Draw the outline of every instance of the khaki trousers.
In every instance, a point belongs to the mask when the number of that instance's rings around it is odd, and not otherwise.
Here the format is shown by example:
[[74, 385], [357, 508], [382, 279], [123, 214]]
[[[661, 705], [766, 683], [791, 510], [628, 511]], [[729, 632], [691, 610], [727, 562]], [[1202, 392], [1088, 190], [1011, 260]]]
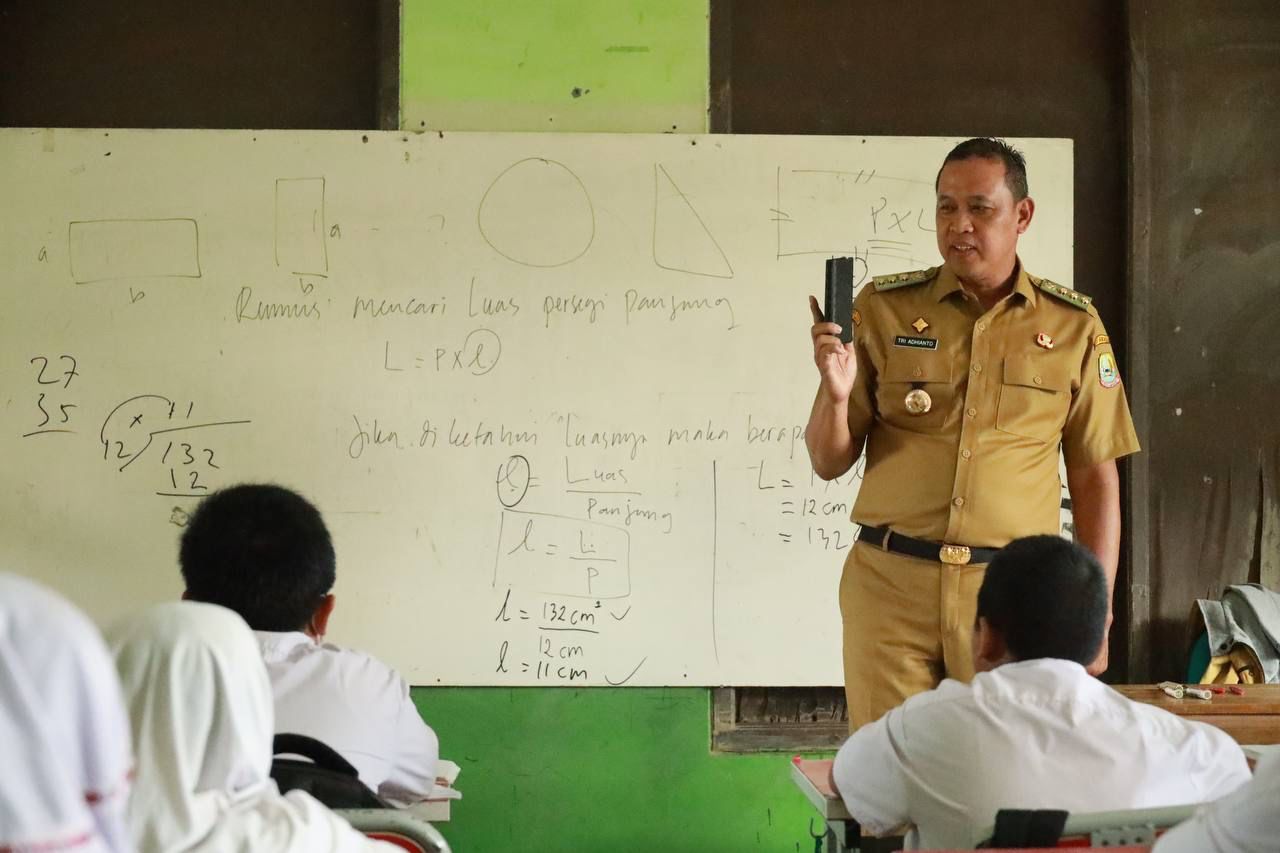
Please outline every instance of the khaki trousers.
[[850, 731], [872, 722], [913, 695], [934, 688], [945, 676], [968, 682], [974, 675], [971, 649], [977, 594], [985, 572], [985, 565], [954, 566], [893, 553], [863, 542], [855, 542], [845, 562], [839, 592], [843, 629], [843, 656]]

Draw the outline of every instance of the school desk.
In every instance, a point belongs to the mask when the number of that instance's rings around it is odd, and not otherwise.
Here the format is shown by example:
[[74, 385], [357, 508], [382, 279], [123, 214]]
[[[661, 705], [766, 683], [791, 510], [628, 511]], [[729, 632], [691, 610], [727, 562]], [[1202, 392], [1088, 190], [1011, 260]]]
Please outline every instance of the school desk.
[[1188, 696], [1182, 699], [1175, 699], [1167, 695], [1154, 685], [1143, 685], [1116, 685], [1115, 689], [1130, 699], [1159, 707], [1190, 720], [1205, 722], [1221, 729], [1241, 744], [1262, 745], [1280, 744], [1280, 684], [1240, 685], [1241, 696], [1230, 693], [1214, 694], [1209, 701]]
[[828, 853], [843, 853], [860, 849], [861, 835], [860, 827], [847, 810], [843, 801], [830, 785], [830, 776], [833, 759], [803, 759], [798, 756], [792, 759], [791, 774], [794, 782], [814, 807], [826, 825], [824, 850]]

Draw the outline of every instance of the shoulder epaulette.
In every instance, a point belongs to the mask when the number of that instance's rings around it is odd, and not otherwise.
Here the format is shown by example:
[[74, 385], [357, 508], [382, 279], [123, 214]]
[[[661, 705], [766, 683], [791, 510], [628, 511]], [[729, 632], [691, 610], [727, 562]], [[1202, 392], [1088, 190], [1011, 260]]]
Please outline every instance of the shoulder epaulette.
[[873, 285], [876, 292], [883, 292], [899, 288], [928, 282], [936, 276], [938, 268], [934, 267], [923, 270], [873, 277]]
[[1092, 302], [1091, 297], [1048, 280], [1028, 275], [1029, 279], [1033, 285], [1042, 291], [1058, 298], [1082, 310], [1087, 310]]

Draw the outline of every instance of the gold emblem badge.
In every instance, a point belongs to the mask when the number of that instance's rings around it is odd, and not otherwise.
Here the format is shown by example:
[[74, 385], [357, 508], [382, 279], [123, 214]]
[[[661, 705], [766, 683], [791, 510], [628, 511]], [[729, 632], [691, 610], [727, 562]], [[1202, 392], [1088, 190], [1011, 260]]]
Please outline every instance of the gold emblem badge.
[[1054, 339], [1044, 331], [1037, 334], [1035, 341], [1037, 345], [1045, 349], [1052, 349], [1054, 346]]
[[852, 313], [852, 319], [855, 327], [859, 327], [862, 321], [862, 317], [859, 310], [855, 309]]
[[923, 317], [919, 317], [910, 325], [919, 333], [923, 333], [930, 325]]
[[922, 415], [930, 411], [932, 405], [932, 401], [930, 395], [922, 389], [917, 388], [909, 392], [906, 396], [904, 402], [905, 407], [908, 413], [912, 415]]
[[1110, 339], [1108, 335], [1102, 334], [1095, 337], [1093, 343], [1095, 347], [1101, 346], [1109, 343]]

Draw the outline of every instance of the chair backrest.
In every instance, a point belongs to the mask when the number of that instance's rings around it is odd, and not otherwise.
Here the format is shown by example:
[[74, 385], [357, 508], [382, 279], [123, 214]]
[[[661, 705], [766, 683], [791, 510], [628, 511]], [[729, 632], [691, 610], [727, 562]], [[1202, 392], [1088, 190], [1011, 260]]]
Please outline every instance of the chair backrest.
[[1086, 837], [1096, 846], [1112, 846], [1152, 844], [1163, 831], [1191, 817], [1199, 806], [1195, 804], [1156, 808], [1084, 813], [1070, 816], [1063, 829], [1063, 838]]
[[[1062, 826], [1057, 843], [1059, 847], [1079, 846], [1082, 840], [1096, 847], [1119, 847], [1129, 845], [1151, 845], [1161, 832], [1191, 817], [1198, 806], [1193, 804], [1167, 807], [1073, 814], [1068, 816]], [[1024, 846], [1017, 838], [993, 839], [994, 826], [991, 831], [983, 832], [980, 837], [987, 839], [979, 846], [992, 847], [995, 840], [1003, 847]], [[1019, 810], [1002, 810], [1002, 816]], [[997, 825], [1003, 823], [998, 816]]]
[[335, 809], [336, 813], [348, 821], [356, 829], [368, 836], [393, 843], [412, 853], [451, 853], [451, 849], [442, 835], [427, 821], [397, 809]]

